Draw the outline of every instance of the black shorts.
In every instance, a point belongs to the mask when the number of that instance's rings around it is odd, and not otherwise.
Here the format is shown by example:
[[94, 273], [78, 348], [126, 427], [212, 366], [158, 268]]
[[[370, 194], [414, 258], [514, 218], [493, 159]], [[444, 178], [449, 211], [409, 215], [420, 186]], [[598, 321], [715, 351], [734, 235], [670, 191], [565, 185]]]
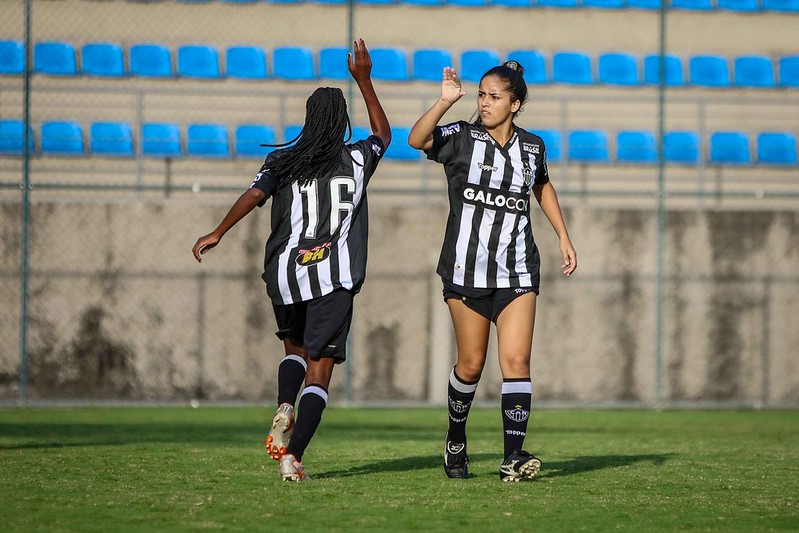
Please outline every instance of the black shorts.
[[353, 304], [353, 293], [342, 289], [312, 300], [286, 305], [273, 305], [278, 330], [276, 334], [280, 340], [289, 339], [296, 345], [304, 347], [309, 357], [314, 360], [326, 357], [334, 358], [336, 364], [346, 361], [346, 349], [347, 339], [352, 320]]
[[443, 294], [444, 300], [451, 299], [459, 299], [468, 307], [495, 324], [500, 314], [512, 301], [526, 293], [533, 292], [538, 294], [538, 289], [531, 287], [507, 288], [476, 288], [460, 286], [442, 278], [443, 284]]

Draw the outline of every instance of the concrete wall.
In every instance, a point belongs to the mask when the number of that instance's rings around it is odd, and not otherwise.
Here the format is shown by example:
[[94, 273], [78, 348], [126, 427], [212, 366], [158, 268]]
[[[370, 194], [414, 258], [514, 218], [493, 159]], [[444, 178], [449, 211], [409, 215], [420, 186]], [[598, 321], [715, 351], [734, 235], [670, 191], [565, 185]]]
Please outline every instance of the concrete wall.
[[[282, 346], [274, 336], [274, 320], [260, 277], [264, 241], [268, 233], [268, 207], [249, 214], [199, 266], [189, 252], [196, 238], [216, 225], [231, 204], [207, 203], [200, 195], [156, 202], [78, 203], [35, 203], [32, 208], [29, 340], [29, 397], [33, 399], [121, 399], [176, 400], [198, 397], [216, 400], [273, 401]], [[792, 211], [668, 211], [666, 222], [661, 398], [667, 402], [712, 402], [758, 405], [799, 405], [799, 327], [799, 213]], [[533, 349], [534, 397], [541, 402], [638, 402], [652, 405], [657, 400], [656, 339], [656, 212], [567, 206], [563, 209], [579, 255], [579, 270], [571, 280], [560, 276], [557, 240], [539, 209], [534, 209], [534, 229], [542, 253], [543, 277]], [[367, 284], [356, 302], [350, 362], [336, 370], [332, 394], [334, 401], [443, 403], [447, 376], [454, 360], [451, 326], [434, 272], [447, 206], [437, 202], [412, 207], [371, 202], [371, 245]], [[4, 303], [0, 328], [0, 398], [16, 399], [19, 355], [19, 204], [0, 204], [4, 249], [0, 262], [0, 297]], [[486, 402], [498, 399], [500, 379], [493, 347], [478, 397]]]

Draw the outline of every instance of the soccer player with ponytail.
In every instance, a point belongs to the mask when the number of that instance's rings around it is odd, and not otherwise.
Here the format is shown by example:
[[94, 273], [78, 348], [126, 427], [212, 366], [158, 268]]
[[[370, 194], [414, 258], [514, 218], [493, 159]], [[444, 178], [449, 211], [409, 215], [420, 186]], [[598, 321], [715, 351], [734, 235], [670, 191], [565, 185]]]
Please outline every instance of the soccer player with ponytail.
[[480, 80], [477, 97], [478, 115], [473, 123], [462, 121], [438, 126], [444, 115], [465, 93], [454, 69], [444, 68], [440, 99], [414, 124], [408, 138], [409, 145], [426, 152], [428, 158], [444, 165], [447, 180], [450, 210], [437, 271], [443, 282], [443, 297], [449, 308], [456, 336], [457, 362], [450, 375], [448, 388], [449, 426], [445, 441], [444, 470], [450, 478], [468, 478], [466, 422], [485, 362], [491, 321], [496, 325], [500, 367], [503, 378], [501, 401], [504, 437], [504, 459], [498, 472], [502, 481], [518, 481], [534, 477], [542, 467], [540, 459], [523, 450], [531, 406], [532, 388], [530, 365], [536, 303], [540, 279], [540, 257], [533, 238], [530, 214], [531, 192], [559, 237], [563, 273], [570, 277], [577, 267], [576, 253], [568, 235], [555, 190], [549, 180], [544, 143], [541, 138], [516, 126], [513, 121], [528, 97], [522, 66], [513, 60], [488, 70]]
[[[268, 155], [249, 189], [240, 196], [214, 231], [198, 239], [192, 250], [197, 261], [220, 241], [226, 232], [257, 206], [262, 206], [272, 197], [271, 233], [266, 243], [263, 279], [274, 310], [278, 330], [276, 334], [284, 343], [285, 355], [278, 368], [278, 405], [266, 443], [268, 454], [279, 462], [279, 473], [286, 482], [310, 480], [302, 462], [302, 456], [319, 424], [328, 400], [328, 389], [334, 365], [345, 362], [347, 338], [352, 318], [353, 298], [364, 282], [366, 265], [368, 220], [366, 187], [391, 139], [390, 125], [373, 87], [370, 75], [372, 63], [363, 40], [357, 40], [348, 59], [349, 70], [357, 84], [366, 104], [372, 135], [351, 145], [344, 142], [351, 134], [346, 101], [340, 88], [319, 87], [307, 100], [305, 123], [299, 136]], [[298, 415], [295, 424], [294, 405], [304, 380], [305, 386], [299, 396]]]

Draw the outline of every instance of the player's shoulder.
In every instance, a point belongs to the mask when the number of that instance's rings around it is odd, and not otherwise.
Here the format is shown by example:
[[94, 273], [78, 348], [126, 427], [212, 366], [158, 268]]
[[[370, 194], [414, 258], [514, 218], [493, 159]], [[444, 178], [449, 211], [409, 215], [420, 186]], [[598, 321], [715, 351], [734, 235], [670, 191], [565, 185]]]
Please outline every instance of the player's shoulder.
[[538, 154], [544, 151], [545, 147], [544, 140], [539, 136], [534, 133], [517, 126], [516, 129], [516, 133], [519, 139], [521, 149], [529, 153]]
[[370, 151], [380, 158], [385, 150], [382, 140], [377, 135], [371, 134], [366, 138], [355, 141], [346, 145], [345, 149], [351, 152], [356, 151], [366, 154], [366, 151]]
[[472, 131], [474, 125], [462, 120], [457, 121], [437, 126], [443, 138], [452, 135], [460, 134]]

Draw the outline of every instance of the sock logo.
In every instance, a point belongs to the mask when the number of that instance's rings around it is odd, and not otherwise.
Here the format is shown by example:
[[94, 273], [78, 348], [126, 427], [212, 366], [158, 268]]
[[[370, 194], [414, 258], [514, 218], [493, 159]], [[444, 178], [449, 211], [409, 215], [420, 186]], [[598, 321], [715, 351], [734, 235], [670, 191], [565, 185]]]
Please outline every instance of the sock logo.
[[468, 417], [464, 417], [459, 419], [452, 416], [452, 414], [449, 414], [449, 419], [456, 423], [461, 423], [466, 421]]
[[514, 409], [504, 410], [505, 415], [510, 419], [516, 422], [522, 422], [528, 419], [529, 415], [529, 411], [522, 409], [521, 405], [516, 405]]
[[471, 401], [464, 403], [460, 400], [454, 400], [450, 397], [449, 402], [450, 407], [454, 412], [462, 414], [466, 412], [469, 408], [471, 404]]
[[504, 432], [508, 435], [525, 437], [526, 436], [526, 432], [524, 432], [516, 430], [507, 430]]

